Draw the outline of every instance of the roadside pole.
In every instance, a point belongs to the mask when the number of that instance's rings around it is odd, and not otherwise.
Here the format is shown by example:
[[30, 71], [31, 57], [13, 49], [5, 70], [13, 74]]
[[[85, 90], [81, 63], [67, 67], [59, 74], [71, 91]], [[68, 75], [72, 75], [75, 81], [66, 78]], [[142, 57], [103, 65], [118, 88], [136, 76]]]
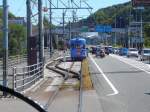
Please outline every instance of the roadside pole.
[[[7, 0], [3, 0], [3, 52], [4, 50], [3, 55], [3, 86], [7, 87], [7, 82], [8, 68], [8, 2], [7, 4], [8, 1]], [[3, 92], [3, 95], [5, 96], [8, 94], [5, 92]]]

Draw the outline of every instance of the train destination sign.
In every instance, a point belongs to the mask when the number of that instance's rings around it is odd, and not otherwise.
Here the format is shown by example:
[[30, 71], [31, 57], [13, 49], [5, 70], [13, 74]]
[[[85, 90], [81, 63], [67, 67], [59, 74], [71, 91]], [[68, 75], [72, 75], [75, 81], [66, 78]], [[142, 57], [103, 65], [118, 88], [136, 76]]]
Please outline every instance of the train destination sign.
[[150, 0], [132, 0], [132, 5], [135, 6], [150, 6]]

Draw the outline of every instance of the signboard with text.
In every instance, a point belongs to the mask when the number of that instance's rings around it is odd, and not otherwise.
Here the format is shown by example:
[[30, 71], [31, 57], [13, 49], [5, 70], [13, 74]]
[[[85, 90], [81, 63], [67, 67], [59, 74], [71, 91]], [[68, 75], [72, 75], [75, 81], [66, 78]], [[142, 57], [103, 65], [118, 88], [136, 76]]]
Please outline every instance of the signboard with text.
[[135, 6], [150, 6], [150, 0], [132, 0], [132, 5]]
[[112, 27], [108, 25], [96, 25], [95, 30], [97, 32], [103, 33], [107, 33], [112, 32]]

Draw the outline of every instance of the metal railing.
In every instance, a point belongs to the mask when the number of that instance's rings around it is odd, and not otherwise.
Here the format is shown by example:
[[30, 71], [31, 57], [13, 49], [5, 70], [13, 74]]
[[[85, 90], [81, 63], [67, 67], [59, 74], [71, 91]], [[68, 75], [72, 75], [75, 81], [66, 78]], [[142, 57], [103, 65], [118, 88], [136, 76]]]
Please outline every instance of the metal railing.
[[[27, 55], [15, 55], [17, 56], [12, 56], [8, 57], [8, 65], [10, 66], [14, 66], [14, 65], [26, 62], [27, 64]], [[0, 66], [2, 66], [3, 62], [3, 58], [0, 58]]]
[[44, 71], [43, 63], [37, 63], [39, 64], [30, 65], [32, 66], [20, 67], [14, 67], [13, 70], [13, 88], [15, 91], [19, 91], [20, 92], [25, 90], [29, 88], [42, 78], [43, 78], [43, 69]]

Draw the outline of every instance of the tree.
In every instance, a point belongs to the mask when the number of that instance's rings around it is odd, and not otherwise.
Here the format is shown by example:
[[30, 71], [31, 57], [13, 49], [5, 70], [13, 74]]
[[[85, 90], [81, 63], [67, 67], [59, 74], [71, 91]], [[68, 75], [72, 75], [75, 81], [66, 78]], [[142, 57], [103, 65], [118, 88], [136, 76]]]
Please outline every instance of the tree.
[[22, 54], [24, 50], [25, 48], [26, 50], [26, 30], [24, 26], [15, 24], [10, 24], [9, 27], [9, 51], [10, 55]]

